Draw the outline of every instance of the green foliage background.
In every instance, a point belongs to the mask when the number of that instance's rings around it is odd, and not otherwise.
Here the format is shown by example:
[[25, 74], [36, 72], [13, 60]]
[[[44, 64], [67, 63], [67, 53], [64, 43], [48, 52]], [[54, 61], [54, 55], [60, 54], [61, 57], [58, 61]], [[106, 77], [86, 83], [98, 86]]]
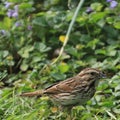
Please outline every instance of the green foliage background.
[[[76, 8], [79, 1], [78, 0], [74, 1], [74, 0], [69, 1], [61, 0], [20, 0], [8, 0], [13, 3], [9, 8], [5, 8], [5, 0], [3, 0], [0, 5], [0, 31], [0, 86], [0, 120], [18, 120], [22, 119], [27, 120], [58, 120], [64, 120], [68, 114], [56, 109], [52, 102], [46, 97], [36, 98], [22, 98], [18, 96], [23, 92], [32, 91], [36, 89], [42, 89], [54, 83], [67, 78], [75, 75], [84, 68], [89, 67], [93, 67], [98, 68], [106, 72], [108, 78], [104, 80], [100, 81], [95, 97], [88, 101], [85, 108], [82, 106], [76, 106], [72, 111], [72, 117], [76, 120], [116, 120], [120, 119], [120, 10], [120, 5], [119, 0], [117, 5], [114, 9], [109, 8], [110, 4], [104, 0], [100, 0], [98, 1], [94, 0], [86, 1], [85, 2], [80, 11], [71, 32], [70, 38], [65, 48], [63, 56], [60, 62], [58, 62], [51, 66], [49, 66], [43, 71], [41, 71], [43, 67], [47, 64], [48, 65], [56, 58], [63, 43], [60, 41], [60, 37], [65, 36], [70, 22], [74, 14]], [[19, 9], [17, 18], [7, 16], [8, 9], [14, 9], [14, 5], [18, 5]], [[86, 13], [87, 7], [91, 7], [94, 11], [90, 13]], [[20, 22], [20, 26], [16, 26], [16, 22]], [[3, 34], [2, 29], [6, 32]]]

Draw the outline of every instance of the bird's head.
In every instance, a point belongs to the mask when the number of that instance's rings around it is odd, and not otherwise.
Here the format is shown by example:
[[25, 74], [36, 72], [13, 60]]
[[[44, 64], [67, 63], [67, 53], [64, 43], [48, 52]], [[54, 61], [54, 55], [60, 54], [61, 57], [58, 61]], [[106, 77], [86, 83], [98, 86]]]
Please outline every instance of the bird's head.
[[107, 77], [106, 76], [103, 72], [97, 69], [93, 68], [85, 68], [87, 69], [83, 69], [79, 74], [80, 76], [87, 75], [91, 78], [98, 78], [99, 79]]
[[85, 80], [89, 82], [87, 83], [93, 83], [94, 82], [96, 86], [98, 83], [99, 79], [106, 78], [106, 75], [101, 71], [97, 69], [93, 68], [85, 68], [87, 69], [83, 69], [79, 74], [79, 76], [83, 77], [84, 79]]

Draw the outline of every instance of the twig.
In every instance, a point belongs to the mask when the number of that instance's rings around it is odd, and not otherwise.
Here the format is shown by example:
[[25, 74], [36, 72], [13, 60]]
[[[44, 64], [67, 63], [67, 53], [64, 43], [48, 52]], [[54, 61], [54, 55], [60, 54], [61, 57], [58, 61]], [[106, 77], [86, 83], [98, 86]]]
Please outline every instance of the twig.
[[69, 39], [70, 34], [73, 26], [74, 24], [79, 11], [81, 8], [84, 2], [84, 0], [80, 0], [80, 1], [77, 7], [74, 15], [72, 20], [70, 24], [66, 35], [65, 40], [62, 47], [61, 48], [59, 55], [51, 64], [52, 65], [56, 63], [60, 58], [61, 57], [65, 47]]
[[[69, 39], [70, 34], [73, 26], [74, 24], [79, 11], [81, 8], [85, 0], [80, 0], [80, 1], [77, 7], [74, 15], [69, 26], [65, 39], [65, 40], [62, 47], [61, 48], [59, 55], [50, 65], [52, 65], [59, 61], [63, 53], [65, 47]], [[48, 66], [45, 65], [40, 72], [40, 73]]]

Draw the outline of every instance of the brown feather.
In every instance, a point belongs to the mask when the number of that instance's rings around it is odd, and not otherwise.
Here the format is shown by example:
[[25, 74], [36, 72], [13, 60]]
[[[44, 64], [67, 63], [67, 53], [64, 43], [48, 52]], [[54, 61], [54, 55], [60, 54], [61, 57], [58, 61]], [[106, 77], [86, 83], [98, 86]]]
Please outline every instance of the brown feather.
[[43, 94], [43, 90], [37, 90], [39, 91], [32, 92], [22, 93], [20, 96], [32, 97], [37, 96], [42, 96]]

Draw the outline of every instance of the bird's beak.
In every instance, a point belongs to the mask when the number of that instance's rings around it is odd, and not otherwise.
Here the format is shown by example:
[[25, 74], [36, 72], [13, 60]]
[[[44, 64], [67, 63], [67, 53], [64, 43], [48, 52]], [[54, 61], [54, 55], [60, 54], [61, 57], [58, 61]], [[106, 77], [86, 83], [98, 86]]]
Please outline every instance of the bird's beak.
[[102, 73], [100, 73], [100, 77], [102, 78], [106, 78], [107, 77], [106, 74]]

